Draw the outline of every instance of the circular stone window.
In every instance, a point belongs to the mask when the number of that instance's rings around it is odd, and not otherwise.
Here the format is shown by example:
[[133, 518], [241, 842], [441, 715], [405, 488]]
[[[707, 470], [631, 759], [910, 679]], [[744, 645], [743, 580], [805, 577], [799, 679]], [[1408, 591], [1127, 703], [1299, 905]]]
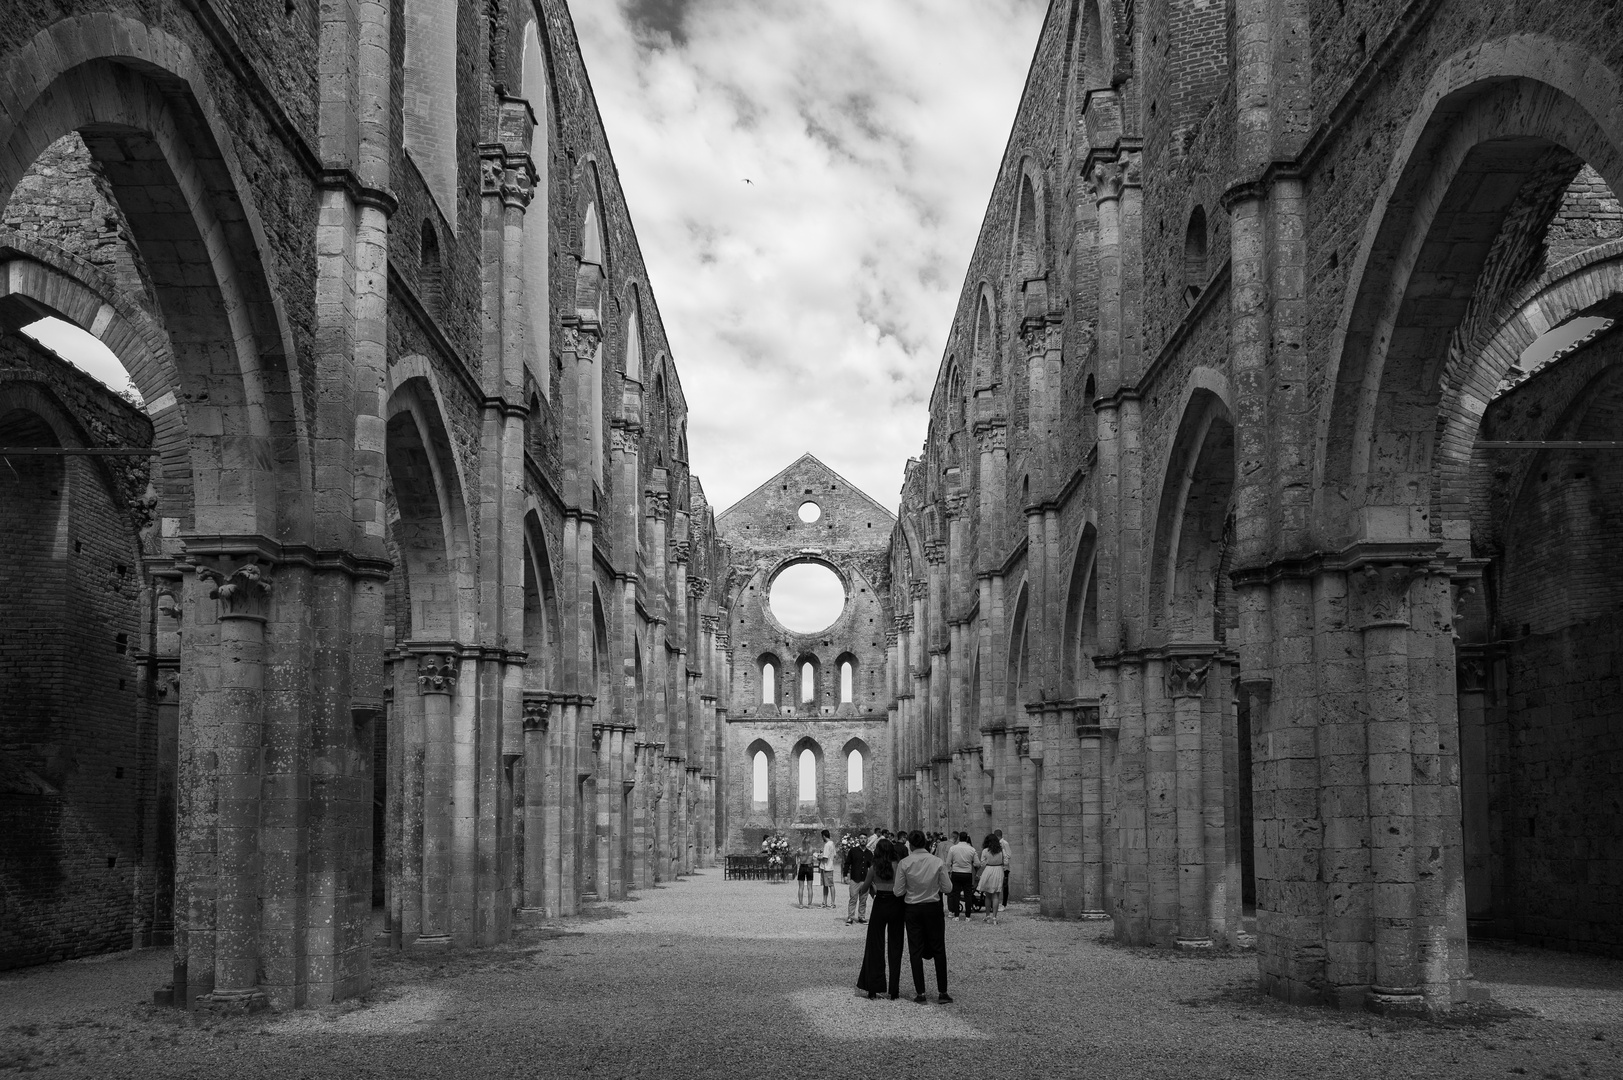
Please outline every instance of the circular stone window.
[[821, 519], [822, 513], [821, 507], [815, 502], [808, 500], [799, 505], [798, 516], [801, 521], [808, 524], [814, 523]]
[[815, 634], [831, 626], [844, 611], [846, 600], [845, 586], [839, 575], [828, 565], [818, 562], [798, 562], [787, 567], [774, 577], [769, 587], [769, 607], [776, 620], [790, 631], [799, 634]]

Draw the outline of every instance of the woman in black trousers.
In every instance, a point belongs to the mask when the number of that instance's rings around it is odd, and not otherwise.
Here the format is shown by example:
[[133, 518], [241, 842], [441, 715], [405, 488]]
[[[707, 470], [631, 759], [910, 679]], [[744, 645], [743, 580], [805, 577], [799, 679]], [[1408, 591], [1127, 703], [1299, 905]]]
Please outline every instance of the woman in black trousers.
[[857, 989], [871, 999], [888, 990], [890, 1000], [898, 999], [904, 928], [904, 901], [893, 890], [897, 852], [891, 841], [882, 840], [876, 845], [873, 861], [858, 891], [860, 896], [864, 891], [874, 897]]

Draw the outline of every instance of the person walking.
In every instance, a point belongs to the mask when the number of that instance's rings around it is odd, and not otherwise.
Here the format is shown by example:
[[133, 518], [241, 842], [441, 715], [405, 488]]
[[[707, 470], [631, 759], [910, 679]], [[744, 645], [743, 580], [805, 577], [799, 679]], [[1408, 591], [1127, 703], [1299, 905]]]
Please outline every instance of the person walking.
[[874, 856], [867, 845], [866, 828], [861, 833], [862, 840], [848, 851], [843, 861], [842, 874], [848, 885], [848, 916], [845, 924], [866, 922], [867, 906], [867, 893], [861, 889]]
[[995, 829], [994, 834], [998, 840], [1003, 859], [1004, 872], [1001, 896], [1002, 904], [1005, 908], [1008, 904], [1009, 879], [1012, 873], [1012, 850], [1001, 829]]
[[953, 885], [948, 901], [950, 916], [955, 920], [962, 918], [967, 920], [970, 916], [970, 894], [975, 886], [975, 872], [976, 853], [966, 832], [957, 832], [954, 838], [956, 842], [947, 850], [945, 860]]
[[871, 894], [873, 898], [872, 917], [869, 921], [862, 964], [857, 982], [857, 990], [873, 1000], [880, 992], [887, 992], [891, 1001], [899, 997], [901, 959], [905, 921], [904, 903], [894, 892], [895, 872], [899, 850], [890, 840], [882, 839], [876, 844], [872, 860], [858, 890], [864, 896]]
[[954, 1001], [948, 992], [947, 964], [942, 893], [952, 890], [952, 881], [945, 864], [927, 850], [924, 833], [916, 829], [908, 837], [912, 852], [897, 865], [893, 891], [903, 902], [910, 965], [918, 1003], [926, 1002], [923, 962], [928, 958], [934, 961], [939, 1003], [946, 1004]]
[[985, 838], [983, 850], [979, 853], [979, 861], [983, 868], [977, 888], [986, 898], [988, 913], [983, 920], [997, 925], [1001, 897], [1006, 879], [1006, 857], [996, 835], [992, 834]]
[[835, 908], [835, 889], [833, 879], [834, 866], [836, 859], [836, 847], [832, 840], [829, 829], [823, 829], [821, 833], [823, 844], [818, 857], [818, 866], [823, 908]]

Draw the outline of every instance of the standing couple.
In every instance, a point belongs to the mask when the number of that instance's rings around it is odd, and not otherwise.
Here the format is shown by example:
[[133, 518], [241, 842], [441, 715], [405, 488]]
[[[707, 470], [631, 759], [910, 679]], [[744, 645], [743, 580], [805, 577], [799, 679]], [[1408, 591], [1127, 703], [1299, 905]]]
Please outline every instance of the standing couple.
[[923, 832], [914, 830], [904, 842], [881, 839], [875, 847], [873, 861], [857, 893], [872, 893], [874, 900], [857, 989], [872, 999], [885, 990], [893, 1001], [899, 997], [902, 936], [905, 929], [916, 1002], [926, 1002], [923, 961], [934, 960], [939, 1003], [952, 1003], [948, 990], [942, 893], [951, 891], [953, 884], [945, 864], [928, 850]]

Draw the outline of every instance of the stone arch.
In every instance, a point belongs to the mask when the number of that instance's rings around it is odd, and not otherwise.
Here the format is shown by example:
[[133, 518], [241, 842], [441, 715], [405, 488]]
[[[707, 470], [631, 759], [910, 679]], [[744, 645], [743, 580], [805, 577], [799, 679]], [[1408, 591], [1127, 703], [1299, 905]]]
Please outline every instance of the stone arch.
[[1006, 708], [1005, 721], [1011, 719], [1023, 721], [1026, 690], [1031, 676], [1031, 649], [1029, 619], [1030, 592], [1028, 582], [1022, 578], [1018, 589], [1011, 619], [1007, 650]]
[[591, 675], [593, 692], [597, 697], [598, 716], [609, 716], [609, 707], [612, 696], [612, 685], [610, 678], [611, 655], [609, 648], [608, 621], [600, 590], [594, 582], [592, 589]]
[[1098, 674], [1091, 661], [1098, 649], [1097, 533], [1093, 522], [1084, 525], [1073, 556], [1067, 587], [1064, 643], [1061, 660], [1062, 668], [1061, 674], [1073, 697], [1096, 698], [1099, 692]]
[[[797, 740], [793, 746], [790, 758], [794, 774], [797, 806], [815, 805], [820, 816], [823, 803], [822, 795], [825, 776], [823, 747], [815, 738], [808, 735]], [[804, 757], [808, 752], [811, 756], [810, 783], [811, 799], [806, 799], [808, 772]]]
[[456, 0], [404, 0], [404, 43], [402, 101], [402, 139], [405, 151], [412, 157], [443, 219], [456, 231], [458, 178], [457, 38], [458, 16]]
[[[770, 813], [777, 803], [777, 773], [775, 763], [775, 752], [770, 742], [763, 738], [755, 738], [745, 750], [744, 761], [750, 771], [751, 779], [751, 803], [756, 806], [765, 805]], [[754, 797], [763, 793], [756, 782], [761, 779], [759, 773], [758, 756], [765, 758], [765, 798]]]
[[476, 592], [464, 486], [451, 446], [436, 387], [425, 372], [426, 361], [410, 357], [396, 365], [386, 409], [385, 459], [394, 512], [390, 533], [399, 552], [410, 621], [409, 637], [414, 640], [471, 642], [475, 640]]
[[1002, 380], [1002, 361], [996, 322], [996, 296], [990, 284], [983, 282], [977, 304], [972, 338], [974, 391], [976, 395], [995, 389]]
[[8, 230], [0, 230], [0, 312], [14, 304], [24, 307], [18, 320], [31, 319], [44, 311], [76, 325], [98, 338], [122, 363], [145, 400], [145, 410], [154, 427], [154, 447], [158, 452], [152, 478], [159, 497], [158, 515], [180, 519], [183, 528], [191, 525], [191, 469], [184, 404], [174, 392], [179, 380], [164, 330], [140, 304], [132, 302], [105, 272], [53, 244]]
[[1187, 306], [1192, 306], [1204, 288], [1209, 276], [1207, 216], [1204, 207], [1197, 204], [1190, 213], [1185, 232], [1183, 255], [1183, 297]]
[[768, 651], [757, 656], [756, 669], [759, 678], [760, 704], [770, 708], [775, 713], [782, 698], [783, 690], [782, 680], [783, 672], [782, 662], [775, 653]]
[[525, 688], [529, 690], [553, 689], [560, 686], [560, 639], [556, 580], [551, 557], [538, 512], [532, 507], [524, 518], [524, 607], [523, 611], [524, 647], [527, 654], [525, 673]]
[[636, 283], [632, 283], [627, 286], [627, 308], [625, 337], [624, 378], [629, 381], [641, 383], [643, 375], [643, 343], [642, 308], [639, 289]]
[[[868, 778], [871, 773], [872, 751], [868, 743], [860, 737], [853, 737], [844, 744], [841, 750], [842, 761], [845, 765], [846, 776], [845, 795], [866, 795], [868, 788]], [[857, 764], [852, 764], [855, 757]]]
[[1235, 473], [1235, 446], [1232, 416], [1226, 403], [1210, 389], [1194, 388], [1187, 401], [1162, 481], [1151, 569], [1151, 625], [1167, 641], [1210, 643], [1224, 640], [1226, 585], [1224, 574], [1228, 552], [1232, 550], [1232, 519]]
[[527, 340], [526, 361], [545, 398], [551, 400], [551, 250], [550, 237], [552, 204], [550, 178], [556, 95], [552, 90], [551, 65], [538, 20], [531, 16], [525, 22], [521, 37], [520, 94], [528, 102], [535, 125], [531, 138], [530, 156], [537, 178], [532, 197], [525, 211], [522, 234]]
[[1026, 299], [1026, 315], [1031, 313], [1031, 283], [1045, 277], [1047, 270], [1047, 236], [1045, 194], [1041, 171], [1029, 156], [1021, 160], [1017, 192], [1015, 225], [1012, 240], [1011, 262], [1014, 280], [1018, 283]]
[[[8, 200], [29, 164], [55, 139], [78, 130], [122, 206], [149, 271], [179, 377], [172, 390], [189, 404], [187, 419], [194, 491], [193, 528], [206, 534], [286, 536], [290, 529], [279, 527], [279, 497], [302, 502], [312, 483], [306, 428], [287, 318], [260, 252], [271, 250], [224, 125], [212, 103], [200, 65], [185, 44], [160, 29], [118, 15], [94, 14], [61, 20], [0, 60], [0, 69], [23, 74], [0, 91], [0, 206]], [[304, 519], [297, 506], [281, 508], [290, 523]]]
[[1475, 449], [1482, 418], [1507, 376], [1515, 371], [1522, 353], [1547, 331], [1580, 316], [1600, 313], [1612, 318], [1623, 317], [1623, 241], [1608, 241], [1562, 261], [1519, 290], [1496, 314], [1495, 324], [1476, 347], [1453, 356], [1442, 376], [1437, 447], [1434, 461], [1433, 510], [1439, 529], [1446, 522], [1468, 520], [1471, 496], [1470, 473], [1487, 466], [1485, 454]]
[[[1620, 79], [1599, 59], [1578, 47], [1524, 34], [1474, 47], [1443, 62], [1422, 97], [1377, 198], [1349, 279], [1357, 284], [1349, 290], [1331, 347], [1335, 386], [1320, 417], [1316, 521], [1325, 544], [1340, 545], [1355, 540], [1402, 540], [1430, 537], [1433, 472], [1443, 374], [1453, 334], [1465, 320], [1507, 213], [1524, 183], [1557, 150], [1592, 165], [1614, 191], [1623, 188], [1623, 118], [1616, 113]], [[1451, 283], [1446, 296], [1432, 295], [1445, 272]], [[1492, 190], [1478, 191], [1489, 174], [1495, 178]]]
[[814, 651], [806, 651], [797, 656], [795, 665], [794, 702], [804, 711], [814, 711], [822, 699], [823, 693], [821, 660]]

